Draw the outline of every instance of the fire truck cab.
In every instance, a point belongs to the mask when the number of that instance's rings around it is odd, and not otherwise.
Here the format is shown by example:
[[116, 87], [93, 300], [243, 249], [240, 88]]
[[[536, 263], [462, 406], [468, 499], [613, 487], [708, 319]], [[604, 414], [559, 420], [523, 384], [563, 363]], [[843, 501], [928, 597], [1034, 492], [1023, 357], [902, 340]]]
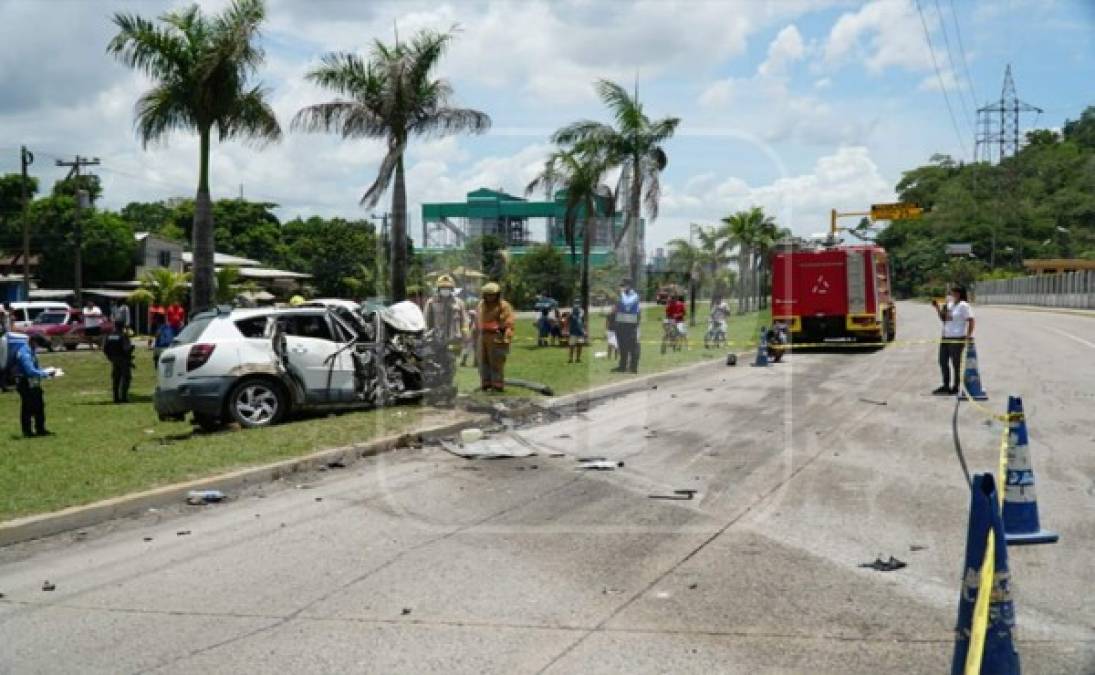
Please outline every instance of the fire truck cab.
[[819, 342], [832, 338], [850, 338], [864, 342], [890, 342], [896, 337], [896, 311], [891, 292], [891, 273], [887, 253], [881, 246], [865, 245], [803, 247], [799, 246], [781, 248], [772, 253], [772, 319], [787, 324], [793, 342]]

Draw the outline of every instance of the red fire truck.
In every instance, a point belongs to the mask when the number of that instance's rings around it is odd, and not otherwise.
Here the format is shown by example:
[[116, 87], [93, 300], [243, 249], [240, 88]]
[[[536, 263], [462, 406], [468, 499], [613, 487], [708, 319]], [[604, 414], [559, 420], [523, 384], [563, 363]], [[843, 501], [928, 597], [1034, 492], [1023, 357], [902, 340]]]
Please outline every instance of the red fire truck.
[[797, 246], [778, 249], [772, 254], [772, 321], [784, 321], [788, 327], [793, 342], [819, 342], [829, 338], [851, 338], [865, 342], [891, 342], [896, 336], [896, 311], [891, 292], [891, 273], [886, 251], [880, 246], [865, 244], [844, 246], [835, 245], [812, 248]]

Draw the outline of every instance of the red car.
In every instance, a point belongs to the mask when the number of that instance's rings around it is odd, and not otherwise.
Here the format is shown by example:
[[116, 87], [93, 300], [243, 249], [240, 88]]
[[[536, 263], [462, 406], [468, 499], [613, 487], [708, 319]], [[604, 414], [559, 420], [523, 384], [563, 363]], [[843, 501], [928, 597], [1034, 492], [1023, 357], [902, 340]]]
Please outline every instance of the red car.
[[113, 324], [107, 317], [101, 318], [99, 335], [87, 335], [85, 321], [81, 311], [74, 309], [69, 311], [59, 310], [48, 310], [38, 315], [35, 320], [25, 332], [34, 343], [51, 351], [63, 349], [74, 350], [82, 343], [101, 347], [103, 337], [113, 331]]

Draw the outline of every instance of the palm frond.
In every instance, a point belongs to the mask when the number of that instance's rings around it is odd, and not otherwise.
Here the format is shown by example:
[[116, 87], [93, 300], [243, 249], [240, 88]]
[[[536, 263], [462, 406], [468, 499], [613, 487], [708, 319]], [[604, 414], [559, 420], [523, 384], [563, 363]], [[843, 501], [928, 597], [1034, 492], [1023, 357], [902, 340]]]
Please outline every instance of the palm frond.
[[116, 13], [113, 18], [113, 22], [120, 30], [108, 44], [106, 51], [123, 64], [138, 70], [155, 79], [163, 79], [175, 76], [186, 69], [189, 54], [185, 37], [174, 31], [158, 27], [148, 20], [133, 14]]
[[232, 112], [218, 120], [217, 124], [220, 140], [241, 137], [254, 141], [260, 145], [280, 140], [282, 132], [274, 111], [266, 99], [267, 91], [260, 86], [256, 86], [250, 90], [243, 93], [236, 101]]
[[367, 208], [375, 207], [391, 182], [393, 174], [405, 148], [404, 144], [394, 144], [390, 141], [388, 154], [384, 158], [378, 168], [375, 180], [367, 189], [360, 200], [360, 204]]
[[615, 130], [609, 126], [592, 120], [580, 120], [560, 128], [552, 135], [551, 140], [555, 144], [565, 146], [571, 146], [581, 143], [600, 143], [604, 145], [604, 141], [616, 135]]
[[371, 71], [367, 63], [356, 54], [347, 52], [333, 52], [321, 56], [321, 65], [309, 71], [305, 76], [306, 80], [326, 89], [360, 100], [363, 93], [376, 88], [375, 73]]
[[444, 108], [433, 111], [431, 115], [425, 116], [414, 123], [412, 131], [426, 136], [437, 135], [443, 136], [458, 133], [473, 133], [478, 134], [486, 132], [491, 127], [491, 119], [487, 114], [477, 110], [460, 108]]
[[177, 83], [164, 83], [155, 86], [140, 96], [135, 105], [134, 125], [144, 148], [164, 139], [173, 131], [193, 128], [196, 124], [189, 101], [188, 91]]
[[605, 79], [601, 79], [596, 82], [595, 87], [599, 97], [609, 109], [616, 121], [618, 129], [625, 134], [637, 132], [644, 126], [644, 117], [641, 105], [623, 87], [616, 83]]

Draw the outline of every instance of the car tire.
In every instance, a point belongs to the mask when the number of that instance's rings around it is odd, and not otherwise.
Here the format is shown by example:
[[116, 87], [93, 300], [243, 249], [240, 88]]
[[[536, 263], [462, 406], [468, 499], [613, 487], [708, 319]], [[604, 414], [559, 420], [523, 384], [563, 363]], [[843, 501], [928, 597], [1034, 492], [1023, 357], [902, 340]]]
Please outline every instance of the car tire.
[[270, 426], [278, 423], [284, 417], [288, 407], [288, 398], [281, 384], [266, 378], [251, 378], [239, 382], [231, 389], [226, 401], [228, 416], [245, 428], [254, 428]]
[[80, 346], [76, 343], [65, 343], [64, 348], [69, 351], [74, 351]]

